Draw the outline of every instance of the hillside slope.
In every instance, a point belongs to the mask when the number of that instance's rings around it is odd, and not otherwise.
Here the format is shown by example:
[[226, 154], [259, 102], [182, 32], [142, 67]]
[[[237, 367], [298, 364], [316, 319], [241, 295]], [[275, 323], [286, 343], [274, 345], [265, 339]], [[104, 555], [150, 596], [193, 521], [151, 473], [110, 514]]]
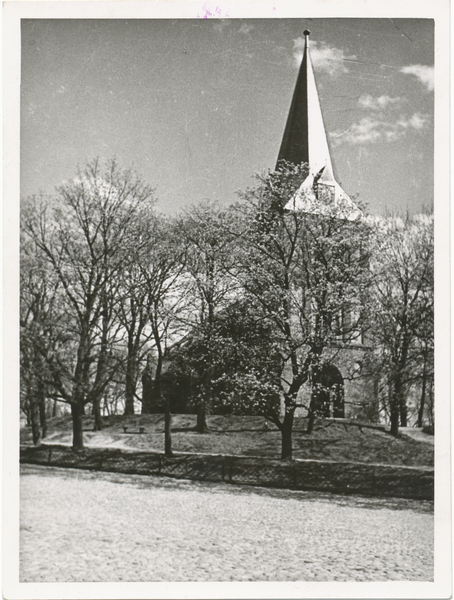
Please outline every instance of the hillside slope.
[[[306, 419], [295, 419], [293, 439], [294, 459], [314, 459], [413, 466], [433, 466], [434, 458], [433, 444], [417, 440], [403, 434], [397, 440], [382, 430], [354, 424], [319, 420], [310, 436], [305, 433]], [[186, 452], [280, 458], [281, 433], [274, 426], [261, 417], [213, 416], [208, 418], [209, 433], [201, 435], [195, 431], [196, 415], [172, 415], [172, 447], [174, 452]], [[162, 452], [164, 448], [164, 415], [135, 415], [130, 417], [114, 416], [104, 418], [104, 429], [100, 432], [93, 432], [93, 418], [89, 416], [84, 417], [84, 443], [88, 447], [124, 448]], [[71, 445], [72, 435], [71, 416], [50, 419], [48, 435], [43, 443]], [[21, 427], [21, 444], [32, 444], [31, 427]], [[145, 432], [139, 433], [141, 427]]]

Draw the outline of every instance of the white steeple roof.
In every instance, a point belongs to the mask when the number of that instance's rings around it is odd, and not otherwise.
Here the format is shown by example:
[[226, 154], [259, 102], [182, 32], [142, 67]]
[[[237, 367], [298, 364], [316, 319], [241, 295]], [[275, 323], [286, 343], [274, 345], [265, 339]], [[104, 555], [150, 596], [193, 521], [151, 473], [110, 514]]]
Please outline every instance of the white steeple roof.
[[289, 210], [300, 210], [317, 214], [326, 214], [334, 208], [339, 215], [346, 219], [353, 220], [359, 217], [362, 213], [337, 182], [333, 173], [333, 167], [319, 100], [309, 49], [309, 31], [305, 30], [305, 48], [293, 98], [278, 158], [278, 165], [280, 160], [285, 160], [296, 164], [307, 163], [309, 167], [309, 173], [296, 194], [287, 204], [285, 208]]

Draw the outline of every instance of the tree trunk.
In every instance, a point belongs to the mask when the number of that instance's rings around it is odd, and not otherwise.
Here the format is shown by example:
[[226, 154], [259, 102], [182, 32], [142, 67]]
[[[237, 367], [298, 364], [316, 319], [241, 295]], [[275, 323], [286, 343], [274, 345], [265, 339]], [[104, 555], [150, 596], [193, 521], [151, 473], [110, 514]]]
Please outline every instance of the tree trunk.
[[293, 456], [292, 441], [292, 436], [294, 416], [295, 408], [286, 406], [285, 411], [281, 432], [282, 434], [282, 444], [281, 459], [286, 460], [292, 460]]
[[93, 408], [94, 422], [94, 426], [93, 431], [101, 431], [103, 428], [103, 424], [101, 414], [101, 399], [99, 395], [97, 397], [93, 399]]
[[36, 386], [37, 396], [34, 400], [38, 407], [39, 415], [39, 424], [41, 427], [41, 433], [43, 440], [47, 435], [47, 421], [46, 408], [45, 387], [42, 381], [41, 377], [41, 373], [37, 373], [36, 382]]
[[26, 405], [25, 405], [24, 409], [26, 416], [26, 426], [28, 427], [32, 426], [31, 409], [30, 401], [26, 401]]
[[426, 373], [426, 356], [424, 356], [423, 374], [422, 379], [422, 387], [420, 405], [418, 413], [417, 427], [422, 427], [423, 423], [425, 403], [426, 391], [426, 382], [427, 378]]
[[44, 440], [47, 436], [47, 434], [48, 428], [47, 423], [46, 406], [46, 402], [44, 398], [39, 400], [39, 409], [40, 423], [42, 430], [42, 437]]
[[395, 385], [396, 393], [399, 407], [400, 419], [400, 425], [403, 427], [407, 427], [407, 405], [405, 393], [405, 387], [402, 380], [403, 375], [406, 371], [409, 348], [409, 336], [408, 332], [404, 337], [402, 348], [400, 361], [398, 363], [398, 373]]
[[196, 431], [199, 433], [203, 434], [207, 432], [206, 413], [206, 406], [204, 401], [198, 408], [197, 413], [197, 420]]
[[312, 432], [314, 423], [315, 421], [315, 411], [311, 408], [310, 407], [308, 414], [308, 423], [306, 431], [306, 433], [310, 434]]
[[124, 415], [134, 415], [135, 411], [134, 408], [135, 390], [135, 386], [132, 382], [128, 381], [128, 375], [126, 381], [125, 400], [125, 404]]
[[434, 426], [435, 425], [434, 420], [434, 382], [433, 377], [432, 375], [428, 382], [429, 384], [429, 391], [428, 396], [429, 402], [430, 420], [430, 424]]
[[399, 427], [399, 413], [397, 409], [395, 410], [391, 410], [391, 423], [390, 432], [394, 437], [398, 437]]
[[400, 426], [403, 427], [407, 427], [407, 411], [406, 400], [401, 395], [400, 402]]
[[308, 414], [308, 423], [306, 433], [310, 434], [312, 432], [315, 420], [316, 414], [320, 407], [319, 390], [313, 390], [311, 395], [311, 399]]
[[421, 396], [420, 405], [418, 413], [417, 427], [421, 428], [422, 426], [423, 428], [423, 420], [425, 405], [425, 391], [426, 383], [424, 378]]
[[103, 414], [109, 416], [111, 415], [111, 412], [109, 406], [108, 395], [107, 391], [105, 391], [103, 397]]
[[209, 367], [204, 375], [203, 374], [202, 383], [204, 391], [204, 396], [202, 401], [198, 408], [197, 413], [197, 424], [196, 428], [197, 432], [202, 434], [207, 433], [208, 428], [206, 420], [207, 408], [212, 409], [212, 379], [213, 371], [212, 367]]
[[156, 360], [156, 370], [153, 380], [151, 357], [149, 356], [147, 360], [147, 365], [144, 371], [142, 380], [143, 384], [142, 414], [154, 414], [157, 410], [157, 405], [161, 400], [161, 378], [163, 363], [163, 351], [159, 332], [153, 320], [151, 324], [155, 341], [157, 357]]
[[72, 448], [76, 451], [80, 450], [84, 448], [83, 439], [83, 428], [82, 423], [83, 405], [79, 403], [71, 403], [71, 410], [73, 430], [73, 443]]
[[[101, 402], [102, 396], [108, 385], [109, 378], [107, 373], [108, 359], [108, 350], [109, 346], [108, 337], [110, 325], [110, 319], [111, 315], [110, 304], [108, 294], [104, 286], [101, 292], [102, 318], [102, 330], [100, 348], [97, 363], [95, 380], [87, 399], [92, 401], [93, 406], [94, 426], [94, 431], [101, 431], [103, 427], [101, 412]], [[107, 268], [104, 264], [106, 271], [107, 274]]]
[[408, 413], [406, 399], [403, 387], [401, 383], [399, 383], [399, 389], [397, 390], [399, 403], [400, 425], [402, 427], [407, 427], [408, 425], [407, 417]]
[[141, 414], [148, 414], [152, 413], [153, 395], [153, 385], [152, 370], [151, 365], [149, 362], [143, 372], [142, 379], [142, 407]]
[[134, 403], [137, 381], [137, 367], [135, 359], [129, 356], [126, 367], [126, 376], [125, 399], [125, 406], [124, 415], [134, 415]]
[[393, 436], [398, 437], [399, 423], [400, 410], [399, 397], [396, 387], [397, 384], [395, 383], [391, 394], [390, 403], [390, 432]]
[[33, 443], [36, 447], [41, 445], [41, 434], [39, 416], [39, 405], [35, 400], [31, 400], [31, 415], [32, 435]]
[[172, 450], [171, 431], [171, 421], [172, 417], [170, 407], [170, 401], [166, 399], [165, 403], [165, 456], [169, 457], [173, 456]]

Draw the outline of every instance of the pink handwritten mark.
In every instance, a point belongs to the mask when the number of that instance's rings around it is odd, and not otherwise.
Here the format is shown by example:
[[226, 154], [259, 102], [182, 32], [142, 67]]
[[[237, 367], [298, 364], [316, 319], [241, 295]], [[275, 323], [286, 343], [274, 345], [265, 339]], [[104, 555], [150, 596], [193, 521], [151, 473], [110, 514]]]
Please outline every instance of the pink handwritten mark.
[[[210, 10], [207, 6], [206, 2], [203, 7], [204, 14], [200, 15], [198, 12], [197, 17], [197, 18], [201, 18], [206, 19], [210, 17], [218, 18], [222, 18], [222, 13], [221, 9], [218, 5], [213, 9]], [[225, 18], [229, 17], [229, 13], [225, 13], [223, 18]]]

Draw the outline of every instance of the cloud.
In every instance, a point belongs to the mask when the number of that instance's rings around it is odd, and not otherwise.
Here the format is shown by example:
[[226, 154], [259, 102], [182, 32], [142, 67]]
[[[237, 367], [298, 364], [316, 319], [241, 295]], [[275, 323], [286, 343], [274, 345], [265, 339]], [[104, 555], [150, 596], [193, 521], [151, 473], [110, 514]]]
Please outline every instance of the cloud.
[[354, 145], [372, 143], [383, 141], [392, 142], [404, 137], [407, 131], [411, 130], [418, 131], [425, 129], [429, 122], [429, 116], [425, 114], [416, 113], [408, 118], [402, 117], [394, 122], [385, 121], [368, 117], [363, 118], [360, 122], [352, 125], [349, 129], [344, 132], [334, 132], [330, 134], [334, 145], [335, 146], [345, 143]]
[[367, 108], [373, 110], [381, 110], [385, 109], [388, 105], [400, 102], [400, 97], [392, 98], [385, 95], [375, 98], [370, 95], [362, 95], [358, 101], [359, 105], [363, 108]]
[[333, 139], [334, 144], [338, 145], [342, 143], [358, 144], [378, 141], [381, 136], [380, 128], [381, 122], [376, 120], [365, 117], [358, 123], [353, 124], [347, 131], [340, 133], [335, 132], [330, 134]]
[[423, 65], [411, 65], [403, 68], [399, 71], [405, 74], [409, 74], [414, 76], [426, 87], [428, 91], [432, 91], [434, 88], [434, 67], [431, 67]]
[[401, 118], [397, 123], [398, 126], [404, 129], [412, 128], [418, 130], [424, 129], [427, 124], [429, 120], [428, 115], [423, 114], [419, 113], [415, 113], [411, 118], [406, 120]]
[[[332, 75], [347, 73], [348, 69], [343, 61], [348, 58], [356, 58], [352, 56], [347, 58], [343, 50], [330, 46], [323, 42], [310, 41], [310, 53], [313, 66], [318, 71], [322, 71]], [[304, 38], [298, 38], [294, 40], [293, 56], [296, 64], [298, 67], [301, 62], [304, 51], [305, 42]]]

